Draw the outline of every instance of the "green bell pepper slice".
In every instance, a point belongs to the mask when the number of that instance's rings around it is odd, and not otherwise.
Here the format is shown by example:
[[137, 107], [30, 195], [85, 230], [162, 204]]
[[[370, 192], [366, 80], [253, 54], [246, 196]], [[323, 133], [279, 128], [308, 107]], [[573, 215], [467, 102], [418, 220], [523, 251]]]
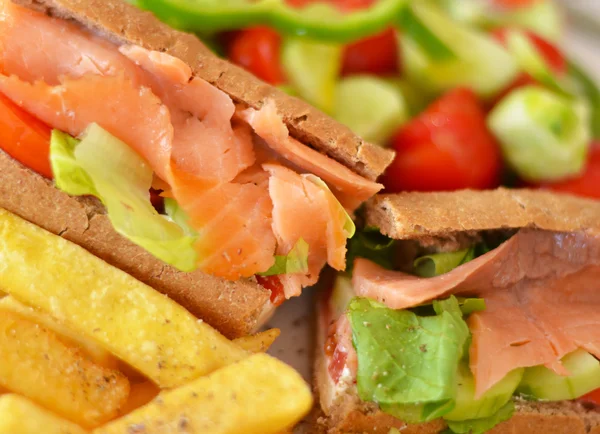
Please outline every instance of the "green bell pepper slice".
[[407, 0], [376, 0], [372, 6], [366, 9], [344, 13], [324, 1], [318, 1], [301, 8], [292, 8], [282, 0], [137, 0], [136, 4], [155, 13], [158, 17], [172, 26], [180, 29], [204, 34], [237, 29], [255, 25], [267, 25], [286, 35], [304, 36], [319, 40], [342, 43], [357, 40], [383, 30], [393, 22], [407, 2]]

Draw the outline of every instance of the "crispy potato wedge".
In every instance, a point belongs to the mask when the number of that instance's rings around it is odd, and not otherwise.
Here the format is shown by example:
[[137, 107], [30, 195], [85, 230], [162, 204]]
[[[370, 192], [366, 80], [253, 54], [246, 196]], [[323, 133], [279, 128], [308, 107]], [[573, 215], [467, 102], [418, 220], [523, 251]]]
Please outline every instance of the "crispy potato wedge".
[[56, 334], [14, 313], [8, 312], [0, 312], [0, 385], [11, 391], [25, 396], [61, 416], [86, 427], [95, 427], [115, 417], [120, 409], [125, 403], [129, 394], [130, 386], [125, 376], [119, 372], [98, 366], [83, 356], [79, 349], [65, 345]]
[[131, 384], [131, 388], [128, 400], [127, 401], [120, 411], [120, 416], [125, 415], [147, 404], [155, 398], [159, 394], [160, 390], [158, 387], [151, 382], [147, 381], [141, 383]]
[[58, 416], [34, 403], [26, 398], [15, 394], [7, 394], [0, 397], [0, 434], [30, 434], [34, 433], [53, 434], [85, 434], [87, 431], [75, 424]]
[[0, 208], [0, 289], [26, 304], [48, 313], [73, 331], [98, 342], [106, 349], [145, 375], [162, 388], [177, 387], [229, 364], [246, 358], [249, 354], [206, 324], [199, 321], [183, 307], [122, 271], [109, 265], [77, 245], [50, 233]]
[[284, 431], [295, 424], [312, 408], [312, 397], [310, 389], [298, 373], [282, 362], [265, 354], [255, 354], [241, 362], [228, 366], [179, 388], [163, 392], [149, 404], [124, 417], [95, 430], [94, 434], [120, 434], [130, 432], [166, 433], [185, 432], [190, 433], [239, 434], [242, 426], [244, 434], [272, 434]]
[[279, 336], [281, 332], [280, 329], [273, 328], [256, 334], [243, 337], [235, 339], [234, 342], [243, 349], [248, 351], [252, 353], [257, 353], [266, 352], [274, 342]]
[[118, 359], [109, 352], [93, 341], [73, 332], [46, 313], [25, 305], [11, 296], [8, 296], [0, 299], [0, 311], [14, 312], [26, 318], [35, 323], [39, 324], [56, 333], [67, 345], [79, 347], [87, 357], [95, 363], [101, 366], [113, 369], [117, 369], [118, 365]]

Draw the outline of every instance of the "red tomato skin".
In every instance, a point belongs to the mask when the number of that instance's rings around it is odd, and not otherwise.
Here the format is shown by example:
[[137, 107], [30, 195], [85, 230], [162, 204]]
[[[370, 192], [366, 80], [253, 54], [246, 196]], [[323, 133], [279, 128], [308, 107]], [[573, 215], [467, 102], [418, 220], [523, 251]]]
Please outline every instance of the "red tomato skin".
[[458, 88], [448, 92], [432, 104], [421, 114], [402, 127], [392, 139], [392, 144], [397, 153], [396, 158], [384, 174], [383, 181], [387, 192], [412, 191], [432, 191], [453, 190], [465, 188], [483, 189], [496, 187], [499, 183], [502, 161], [498, 144], [487, 128], [485, 121], [485, 113], [474, 92], [466, 88]]
[[262, 26], [258, 26], [239, 31], [233, 36], [228, 49], [228, 57], [230, 61], [242, 67], [267, 83], [274, 85], [278, 85], [285, 82], [285, 77], [280, 63], [281, 37], [273, 30], [267, 27]]
[[399, 63], [399, 53], [397, 39], [394, 29], [388, 29], [378, 34], [347, 45], [344, 49], [342, 68], [342, 75], [364, 74], [385, 75], [396, 74], [400, 72]]
[[586, 166], [584, 171], [580, 176], [562, 181], [553, 183], [549, 183], [534, 185], [536, 187], [569, 194], [596, 199], [600, 199], [600, 141], [594, 141], [591, 145]]
[[257, 274], [256, 278], [258, 283], [266, 289], [271, 291], [270, 301], [276, 306], [279, 306], [286, 300], [283, 286], [278, 276], [258, 276]]
[[51, 129], [46, 125], [19, 107], [0, 93], [0, 148], [13, 158], [34, 171], [50, 179], [53, 177], [50, 161], [50, 143]]
[[545, 0], [493, 0], [492, 3], [498, 6], [509, 9], [521, 8], [528, 7], [536, 3]]
[[600, 389], [597, 389], [593, 391], [577, 399], [580, 401], [591, 403], [600, 406]]
[[329, 361], [328, 368], [329, 375], [335, 384], [339, 383], [344, 367], [345, 367], [348, 354], [339, 347], [336, 337], [336, 323], [334, 322], [329, 328], [328, 335], [325, 346], [325, 354]]

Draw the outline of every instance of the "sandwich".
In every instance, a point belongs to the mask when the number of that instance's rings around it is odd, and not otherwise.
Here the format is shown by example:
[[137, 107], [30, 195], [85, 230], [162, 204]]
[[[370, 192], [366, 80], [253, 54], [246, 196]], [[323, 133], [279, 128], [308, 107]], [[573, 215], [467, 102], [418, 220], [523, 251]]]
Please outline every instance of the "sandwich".
[[342, 271], [345, 265], [346, 240], [354, 233], [353, 213], [361, 203], [382, 189], [375, 181], [391, 161], [393, 152], [366, 143], [349, 130], [307, 104], [264, 83], [213, 55], [195, 36], [172, 30], [152, 16], [120, 0], [1, 0], [0, 5], [0, 101], [2, 132], [0, 143], [0, 207], [78, 245], [166, 295], [231, 338], [248, 334], [265, 320], [276, 305], [317, 281], [325, 264]]
[[350, 243], [351, 269], [338, 275], [332, 290], [319, 301], [319, 328], [315, 377], [322, 410], [320, 425], [327, 433], [446, 433], [543, 434], [550, 433], [579, 434], [600, 432], [600, 414], [594, 392], [600, 388], [600, 335], [597, 328], [600, 318], [600, 202], [540, 191], [499, 189], [491, 191], [463, 191], [443, 193], [407, 193], [377, 196], [365, 205], [364, 227]]

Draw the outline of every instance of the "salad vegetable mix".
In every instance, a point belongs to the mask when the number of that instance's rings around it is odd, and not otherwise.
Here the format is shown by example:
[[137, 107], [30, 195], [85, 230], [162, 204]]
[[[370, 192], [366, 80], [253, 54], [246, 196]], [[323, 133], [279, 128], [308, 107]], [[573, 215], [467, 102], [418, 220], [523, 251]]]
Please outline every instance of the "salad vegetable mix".
[[170, 24], [199, 34], [216, 52], [272, 84], [306, 100], [350, 127], [366, 140], [395, 149], [398, 155], [383, 178], [387, 193], [408, 190], [432, 191], [466, 188], [485, 189], [501, 185], [538, 187], [599, 198], [600, 156], [600, 92], [594, 82], [561, 51], [562, 16], [552, 0], [226, 0], [137, 0], [138, 6], [149, 9]]

